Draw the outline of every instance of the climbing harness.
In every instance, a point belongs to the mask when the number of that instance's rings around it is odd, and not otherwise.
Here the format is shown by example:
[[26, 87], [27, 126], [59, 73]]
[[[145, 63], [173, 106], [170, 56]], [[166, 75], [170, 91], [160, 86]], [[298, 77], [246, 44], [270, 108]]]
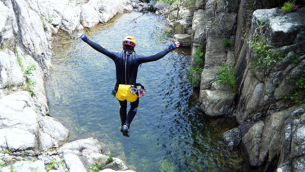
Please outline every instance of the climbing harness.
[[119, 99], [117, 100], [123, 101], [128, 100], [129, 102], [133, 102], [137, 100], [139, 96], [140, 97], [143, 97], [145, 93], [145, 90], [143, 85], [139, 83], [136, 83], [135, 87], [134, 85], [119, 84], [119, 86], [117, 92], [116, 91], [115, 96]]

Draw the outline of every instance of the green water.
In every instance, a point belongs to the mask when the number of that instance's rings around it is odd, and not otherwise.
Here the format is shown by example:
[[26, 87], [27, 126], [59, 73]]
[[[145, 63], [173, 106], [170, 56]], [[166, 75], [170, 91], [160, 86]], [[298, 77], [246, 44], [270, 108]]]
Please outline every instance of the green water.
[[[53, 67], [46, 82], [46, 87], [50, 110], [50, 115], [60, 120], [71, 131], [70, 141], [91, 137], [97, 138], [112, 154], [126, 162], [130, 168], [139, 172], [150, 172], [163, 171], [169, 172], [188, 171], [192, 172], [201, 171], [248, 171], [247, 164], [239, 150], [230, 152], [221, 143], [220, 134], [236, 126], [235, 121], [226, 118], [214, 119], [205, 118], [202, 111], [198, 107], [198, 96], [193, 91], [187, 76], [190, 65], [190, 48], [179, 48], [158, 61], [144, 64], [140, 67], [137, 81], [145, 85], [146, 93], [140, 100], [138, 112], [132, 124], [129, 138], [123, 137], [120, 132], [119, 102], [110, 93], [115, 83], [115, 67], [112, 60], [94, 50], [84, 42], [71, 36], [60, 34], [56, 39], [53, 46], [54, 52]], [[162, 50], [172, 41], [173, 36], [163, 17], [148, 13], [144, 15], [135, 12], [118, 15], [108, 23], [99, 26], [86, 32], [89, 38], [110, 50], [122, 51], [122, 38], [128, 35], [135, 36], [137, 43], [136, 49], [137, 54], [149, 55]]]

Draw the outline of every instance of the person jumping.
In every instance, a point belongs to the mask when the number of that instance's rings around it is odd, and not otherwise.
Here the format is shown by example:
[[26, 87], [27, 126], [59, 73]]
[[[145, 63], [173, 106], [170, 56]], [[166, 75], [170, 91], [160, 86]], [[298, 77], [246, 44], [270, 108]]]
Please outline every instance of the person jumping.
[[[116, 52], [110, 51], [106, 49], [102, 46], [92, 41], [84, 34], [77, 35], [85, 42], [91, 46], [95, 50], [105, 55], [114, 61], [116, 68], [116, 83], [114, 88], [113, 93], [119, 101], [120, 107], [119, 111], [121, 120], [121, 131], [124, 136], [129, 137], [129, 131], [131, 123], [137, 112], [138, 107], [139, 103], [139, 96], [143, 95], [145, 91], [143, 86], [136, 82], [139, 64], [155, 61], [160, 59], [170, 52], [179, 47], [181, 43], [177, 42], [171, 43], [167, 48], [160, 52], [153, 55], [147, 56], [141, 55], [137, 55], [134, 49], [136, 45], [136, 39], [132, 36], [126, 36], [123, 40], [123, 52]], [[131, 102], [130, 103], [130, 109], [127, 115], [127, 101]], [[136, 89], [140, 85], [142, 89]]]

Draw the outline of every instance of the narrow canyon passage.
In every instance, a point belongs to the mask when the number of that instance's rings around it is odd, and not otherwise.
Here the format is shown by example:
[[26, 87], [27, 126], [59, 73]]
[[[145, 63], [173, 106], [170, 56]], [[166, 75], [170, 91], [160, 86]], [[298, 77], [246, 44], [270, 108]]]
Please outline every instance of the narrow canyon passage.
[[[46, 82], [46, 87], [50, 110], [50, 115], [60, 120], [70, 131], [70, 141], [78, 139], [92, 137], [96, 138], [105, 146], [106, 150], [125, 161], [132, 169], [140, 172], [165, 171], [248, 171], [247, 161], [239, 149], [230, 153], [222, 143], [219, 135], [237, 125], [234, 120], [226, 119], [206, 119], [198, 105], [198, 97], [194, 94], [188, 79], [188, 71], [191, 61], [190, 48], [180, 48], [170, 53], [160, 60], [142, 65], [139, 69], [137, 81], [146, 87], [146, 95], [140, 99], [138, 112], [132, 124], [129, 138], [123, 137], [120, 131], [119, 103], [117, 99], [111, 95], [115, 82], [115, 66], [112, 60], [96, 51], [79, 39], [73, 39], [64, 34], [59, 34], [53, 45], [54, 52], [53, 61], [53, 67]], [[141, 13], [134, 12], [118, 15], [108, 23], [100, 25], [91, 30], [86, 32], [88, 38], [110, 50], [121, 51], [123, 38], [128, 35], [135, 36], [137, 43], [135, 50], [137, 54], [151, 55], [165, 49], [173, 40], [173, 35], [164, 17], [148, 13], [143, 15]]]

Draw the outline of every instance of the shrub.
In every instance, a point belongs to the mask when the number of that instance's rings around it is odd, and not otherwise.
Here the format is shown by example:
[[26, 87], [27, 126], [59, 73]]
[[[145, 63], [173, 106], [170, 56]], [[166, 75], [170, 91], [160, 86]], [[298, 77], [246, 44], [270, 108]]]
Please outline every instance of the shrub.
[[24, 90], [29, 91], [29, 92], [32, 96], [34, 93], [33, 88], [34, 90], [34, 88], [37, 83], [37, 82], [33, 77], [33, 71], [37, 70], [36, 69], [36, 67], [33, 63], [32, 65], [27, 66], [26, 70], [24, 72], [26, 78], [26, 82], [27, 86], [24, 89]]
[[229, 39], [225, 38], [224, 41], [224, 47], [230, 47], [228, 46], [232, 45], [233, 41], [234, 43], [234, 37], [233, 39]]
[[293, 3], [289, 2], [285, 2], [283, 7], [280, 9], [284, 12], [290, 12], [294, 9], [295, 5]]
[[202, 72], [202, 68], [198, 67], [194, 68], [195, 67], [191, 67], [189, 70], [189, 73], [188, 78], [191, 85], [194, 86], [198, 85], [200, 81], [200, 76]]
[[216, 81], [220, 84], [225, 85], [229, 85], [229, 87], [233, 90], [237, 89], [236, 88], [238, 79], [235, 75], [235, 68], [236, 67], [232, 66], [226, 64], [224, 64], [220, 67], [222, 68], [217, 68], [217, 72], [216, 77], [218, 81]]
[[189, 73], [188, 77], [191, 85], [194, 86], [198, 85], [200, 81], [200, 78], [203, 66], [204, 66], [204, 61], [202, 59], [204, 55], [204, 53], [202, 51], [202, 47], [200, 46], [198, 47], [197, 47], [196, 51], [193, 57], [193, 63], [198, 67], [192, 67], [189, 69]]
[[174, 3], [176, 1], [180, 1], [178, 0], [157, 0], [159, 1], [170, 4]]
[[295, 85], [297, 85], [292, 89], [290, 91], [287, 95], [284, 96], [285, 101], [286, 100], [290, 100], [295, 104], [305, 104], [304, 94], [305, 88], [305, 74], [304, 74], [296, 81]]
[[248, 41], [248, 43], [251, 47], [254, 53], [254, 67], [258, 68], [259, 66], [260, 68], [269, 66], [274, 63], [278, 61], [276, 60], [283, 60], [283, 54], [280, 53], [278, 49], [276, 49], [270, 44], [268, 44], [266, 39], [263, 35], [266, 28], [266, 25], [269, 23], [266, 21], [259, 21], [259, 27], [256, 29], [254, 34], [253, 41]]

